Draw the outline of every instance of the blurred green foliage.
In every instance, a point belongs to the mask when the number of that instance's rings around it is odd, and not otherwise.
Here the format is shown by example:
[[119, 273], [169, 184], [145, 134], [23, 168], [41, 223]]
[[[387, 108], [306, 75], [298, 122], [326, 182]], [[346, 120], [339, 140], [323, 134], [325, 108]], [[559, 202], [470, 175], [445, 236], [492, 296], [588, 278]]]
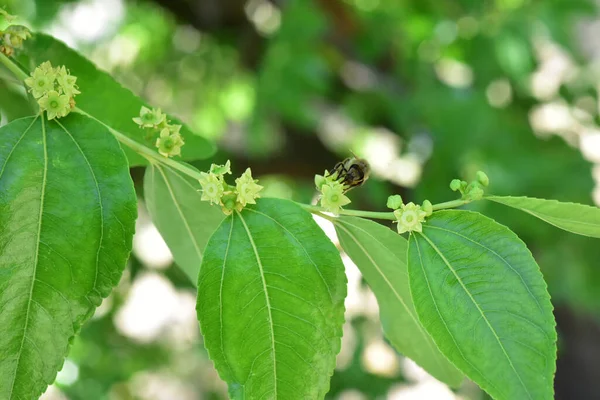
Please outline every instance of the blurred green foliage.
[[[406, 200], [441, 202], [453, 198], [447, 184], [455, 177], [470, 179], [478, 169], [488, 172], [494, 194], [524, 195], [593, 204], [593, 164], [582, 157], [583, 136], [598, 129], [598, 34], [584, 25], [598, 16], [593, 0], [465, 0], [455, 1], [411, 0], [201, 1], [3, 0], [8, 10], [19, 14], [28, 25], [60, 36], [149, 102], [185, 120], [198, 134], [218, 141], [221, 150], [215, 159], [196, 163], [199, 168], [231, 157], [240, 173], [248, 164], [268, 178], [266, 193], [310, 202], [313, 176], [348, 155], [350, 148], [376, 165], [379, 152], [389, 158], [393, 169], [380, 164], [365, 187], [350, 194], [356, 208], [383, 210], [388, 194], [401, 193]], [[79, 379], [68, 385], [59, 385], [68, 399], [134, 399], [126, 384], [140, 371], [169, 371], [202, 392], [193, 376], [175, 368], [175, 351], [156, 342], [139, 346], [116, 329], [112, 318], [123, 302], [115, 299], [109, 313], [89, 323], [74, 344], [70, 357], [79, 367]], [[597, 267], [598, 249], [593, 240], [560, 231], [515, 210], [483, 201], [471, 205], [512, 228], [529, 246], [544, 272], [555, 305], [598, 316], [600, 312], [600, 271]], [[390, 389], [405, 380], [400, 373], [386, 378], [365, 370], [361, 355], [372, 334], [364, 325], [377, 326], [376, 317], [349, 317], [359, 339], [348, 364], [333, 377], [331, 399], [348, 389], [358, 389], [368, 398], [384, 398]], [[2, 123], [32, 112], [23, 92], [7, 83], [0, 83], [0, 114]], [[198, 341], [191, 346], [202, 370], [211, 371]], [[184, 282], [174, 266], [157, 273], [174, 282]], [[215, 384], [197, 399], [224, 395], [223, 387]], [[131, 277], [148, 268], [134, 258]], [[85, 31], [86, 25], [99, 28], [92, 34]]]

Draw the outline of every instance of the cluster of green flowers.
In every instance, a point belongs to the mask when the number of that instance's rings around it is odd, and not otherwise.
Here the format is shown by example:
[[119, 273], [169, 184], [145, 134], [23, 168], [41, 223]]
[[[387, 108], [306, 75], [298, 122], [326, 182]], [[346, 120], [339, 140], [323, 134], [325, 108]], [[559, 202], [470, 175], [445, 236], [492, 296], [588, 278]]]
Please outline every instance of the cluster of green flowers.
[[[23, 41], [31, 37], [31, 32], [25, 26], [19, 25], [10, 25], [4, 30], [0, 30], [0, 53], [2, 53], [9, 57], [14, 54], [14, 50], [22, 47]], [[3, 16], [8, 23], [12, 22], [16, 17], [9, 14], [4, 10], [0, 8], [0, 16]]]
[[394, 210], [393, 213], [396, 220], [398, 233], [413, 232], [411, 231], [422, 232], [422, 223], [425, 222], [425, 218], [431, 215], [433, 211], [432, 205], [429, 200], [425, 200], [422, 205], [417, 205], [412, 202], [404, 204], [400, 195], [388, 196], [387, 207]]
[[30, 88], [29, 90], [37, 101], [40, 107], [41, 111], [46, 111], [48, 119], [50, 120], [68, 115], [75, 106], [74, 96], [80, 93], [76, 84], [77, 77], [71, 75], [67, 69], [63, 66], [54, 68], [48, 60], [39, 66], [31, 73], [31, 76], [25, 79], [25, 84]]
[[349, 188], [341, 182], [343, 180], [338, 177], [338, 172], [331, 174], [326, 170], [323, 176], [321, 175], [315, 175], [315, 186], [321, 194], [320, 197], [320, 202], [321, 206], [330, 212], [337, 215], [341, 211], [342, 207], [350, 203], [350, 199], [344, 194]]
[[225, 165], [220, 165], [212, 164], [208, 173], [201, 172], [202, 177], [198, 180], [202, 187], [202, 195], [201, 200], [208, 201], [212, 204], [217, 204], [221, 206], [223, 211], [226, 215], [230, 215], [234, 210], [240, 211], [248, 204], [256, 204], [255, 199], [261, 197], [259, 193], [264, 187], [257, 184], [258, 180], [253, 179], [251, 173], [251, 169], [247, 168], [245, 172], [240, 177], [235, 180], [236, 186], [228, 185], [225, 181], [224, 174], [231, 174], [229, 159]]
[[451, 191], [460, 191], [462, 199], [470, 201], [479, 200], [483, 197], [484, 193], [484, 187], [487, 187], [489, 184], [489, 178], [485, 173], [481, 171], [477, 171], [476, 175], [476, 179], [470, 183], [468, 183], [465, 181], [457, 179], [452, 180], [450, 184]]
[[181, 154], [181, 148], [185, 143], [180, 133], [181, 125], [172, 124], [167, 119], [167, 115], [161, 112], [161, 108], [156, 108], [150, 109], [142, 105], [139, 116], [132, 119], [141, 128], [146, 130], [149, 138], [153, 137], [158, 131], [159, 135], [156, 140], [155, 144], [160, 154], [166, 157], [176, 156]]

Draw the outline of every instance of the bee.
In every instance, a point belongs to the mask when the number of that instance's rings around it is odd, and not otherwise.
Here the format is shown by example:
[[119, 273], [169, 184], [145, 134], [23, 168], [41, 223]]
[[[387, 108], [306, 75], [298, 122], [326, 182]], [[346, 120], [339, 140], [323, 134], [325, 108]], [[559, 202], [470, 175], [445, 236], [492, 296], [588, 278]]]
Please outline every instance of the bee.
[[332, 170], [331, 175], [337, 173], [338, 179], [346, 188], [344, 191], [345, 192], [355, 187], [361, 186], [368, 179], [370, 172], [370, 168], [369, 164], [366, 160], [356, 157], [353, 153], [353, 157], [346, 158], [345, 160], [337, 163]]

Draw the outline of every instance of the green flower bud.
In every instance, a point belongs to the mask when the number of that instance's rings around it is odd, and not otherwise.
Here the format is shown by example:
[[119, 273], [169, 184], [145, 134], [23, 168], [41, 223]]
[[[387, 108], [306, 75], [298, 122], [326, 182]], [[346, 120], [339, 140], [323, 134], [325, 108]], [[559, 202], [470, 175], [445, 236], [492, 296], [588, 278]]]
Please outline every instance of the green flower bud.
[[432, 204], [429, 200], [425, 200], [422, 205], [423, 212], [425, 210], [426, 216], [431, 216], [431, 215], [433, 212]]
[[487, 175], [482, 171], [477, 171], [476, 176], [476, 178], [479, 183], [485, 187], [489, 186], [489, 179]]
[[469, 189], [466, 195], [466, 198], [470, 200], [478, 200], [482, 199], [484, 194], [484, 190], [477, 184], [475, 185], [474, 185], [470, 188]]
[[225, 195], [221, 197], [222, 206], [222, 210], [225, 214], [226, 215], [230, 215], [234, 210], [238, 209], [240, 205], [237, 201], [237, 194], [235, 193], [230, 193]]
[[387, 207], [391, 209], [395, 210], [399, 208], [403, 205], [403, 201], [401, 196], [399, 195], [393, 195], [388, 197], [387, 202]]
[[453, 179], [450, 184], [450, 188], [452, 191], [456, 191], [460, 190], [461, 186], [461, 180], [457, 179]]

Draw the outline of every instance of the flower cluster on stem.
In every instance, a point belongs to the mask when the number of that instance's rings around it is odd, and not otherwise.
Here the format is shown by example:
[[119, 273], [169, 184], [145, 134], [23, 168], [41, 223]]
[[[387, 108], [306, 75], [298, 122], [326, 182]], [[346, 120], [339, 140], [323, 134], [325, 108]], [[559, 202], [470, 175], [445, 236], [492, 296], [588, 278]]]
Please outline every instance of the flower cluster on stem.
[[80, 93], [76, 84], [77, 77], [71, 75], [65, 66], [57, 67], [53, 67], [48, 60], [36, 68], [31, 74], [31, 76], [25, 79], [25, 84], [29, 87], [29, 91], [37, 101], [41, 111], [46, 111], [48, 119], [60, 118], [68, 115], [75, 106], [75, 102], [74, 97]]
[[212, 204], [216, 204], [221, 206], [223, 212], [227, 215], [231, 214], [234, 210], [240, 211], [248, 204], [256, 204], [256, 199], [260, 197], [259, 193], [264, 187], [257, 184], [258, 180], [253, 179], [250, 168], [247, 168], [245, 172], [235, 180], [236, 186], [228, 185], [223, 177], [227, 174], [231, 174], [229, 159], [225, 165], [212, 164], [208, 173], [202, 172], [199, 181], [202, 188], [202, 195], [201, 200], [208, 201]]
[[[0, 52], [9, 57], [13, 55], [16, 49], [20, 49], [24, 41], [31, 37], [31, 33], [27, 27], [20, 25], [10, 25], [5, 29], [0, 31]], [[16, 17], [7, 13], [4, 9], [0, 8], [0, 15], [10, 24]]]
[[482, 171], [477, 171], [476, 175], [476, 179], [469, 183], [463, 180], [457, 179], [453, 179], [450, 184], [450, 189], [453, 191], [458, 191], [461, 195], [461, 199], [469, 201], [479, 200], [483, 198], [484, 192], [484, 188], [489, 185], [489, 179], [487, 175]]
[[154, 108], [150, 109], [144, 106], [142, 106], [138, 117], [134, 117], [133, 120], [140, 128], [146, 130], [147, 134], [147, 139], [152, 139], [158, 132], [158, 138], [156, 139], [155, 146], [160, 154], [166, 157], [180, 156], [182, 147], [185, 143], [180, 133], [181, 125], [171, 124], [166, 114], [162, 112], [160, 108]]
[[344, 180], [339, 177], [337, 172], [331, 174], [326, 169], [324, 175], [315, 175], [315, 185], [320, 194], [320, 203], [322, 207], [333, 214], [338, 215], [342, 209], [342, 207], [350, 203], [350, 199], [344, 194], [348, 187], [341, 182]]

